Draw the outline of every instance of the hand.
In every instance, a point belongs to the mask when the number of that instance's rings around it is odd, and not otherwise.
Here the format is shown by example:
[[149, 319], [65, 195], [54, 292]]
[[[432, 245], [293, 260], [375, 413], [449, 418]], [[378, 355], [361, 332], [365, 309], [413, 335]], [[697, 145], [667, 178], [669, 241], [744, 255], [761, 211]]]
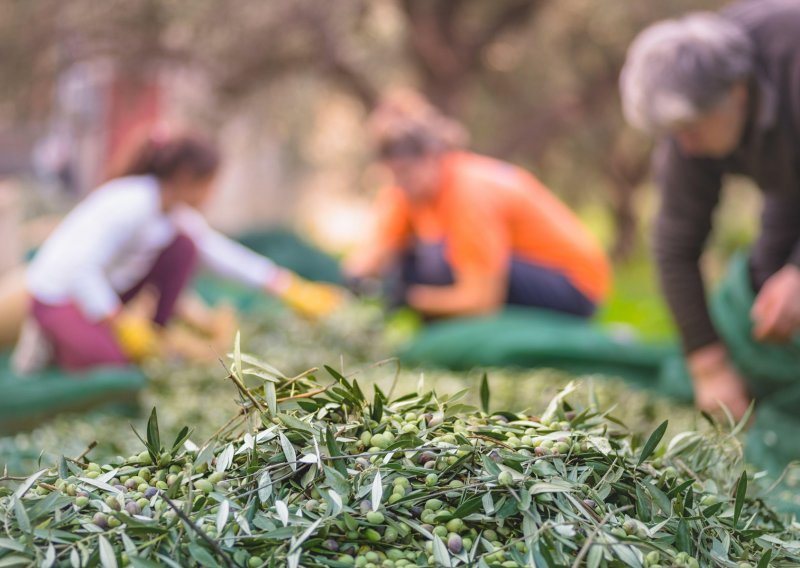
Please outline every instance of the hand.
[[753, 334], [755, 340], [769, 342], [788, 342], [800, 326], [800, 268], [793, 265], [786, 265], [768, 279], [757, 296], [751, 311], [751, 317], [754, 323]]
[[373, 278], [365, 277], [345, 276], [344, 286], [350, 293], [356, 297], [376, 297], [381, 295], [381, 284], [379, 280]]
[[725, 348], [719, 343], [715, 343], [692, 352], [686, 359], [692, 376], [695, 394], [695, 404], [698, 409], [714, 414], [720, 414], [722, 404], [728, 409], [737, 421], [744, 415], [750, 404], [751, 400], [746, 388], [744, 380], [730, 362]]
[[329, 315], [345, 303], [345, 292], [340, 288], [331, 284], [317, 283], [306, 280], [295, 274], [291, 274], [288, 283], [282, 291], [278, 293], [279, 297], [289, 306], [301, 315], [313, 319], [324, 317]]
[[124, 313], [113, 318], [110, 323], [120, 347], [125, 355], [133, 362], [140, 362], [147, 358], [157, 355], [161, 350], [160, 334], [153, 322], [143, 317]]

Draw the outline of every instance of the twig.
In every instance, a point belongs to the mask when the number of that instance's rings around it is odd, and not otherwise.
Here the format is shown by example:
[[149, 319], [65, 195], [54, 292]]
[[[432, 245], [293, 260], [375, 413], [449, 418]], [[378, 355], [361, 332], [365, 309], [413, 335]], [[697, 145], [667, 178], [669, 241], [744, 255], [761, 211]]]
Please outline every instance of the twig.
[[263, 415], [265, 411], [264, 407], [255, 399], [247, 388], [237, 376], [228, 369], [222, 359], [219, 359], [219, 362], [223, 367], [228, 374], [227, 378], [231, 379], [234, 383], [238, 390], [244, 394]]
[[0, 482], [7, 481], [24, 481], [28, 478], [26, 477], [20, 477], [16, 476], [2, 475], [4, 476], [0, 477]]
[[327, 391], [329, 387], [325, 387], [314, 391], [310, 391], [302, 394], [284, 397], [276, 399], [278, 403], [279, 403], [291, 400], [310, 398], [319, 394], [321, 394]]
[[232, 380], [237, 388], [252, 402], [256, 409], [262, 413], [266, 412], [264, 408], [261, 404], [252, 394], [247, 388], [235, 374], [229, 372], [227, 379], [228, 378]]
[[697, 474], [687, 466], [683, 460], [679, 458], [675, 458], [674, 462], [678, 465], [681, 470], [682, 470], [696, 481], [701, 481]]
[[320, 369], [317, 367], [313, 367], [305, 371], [294, 377], [287, 379], [283, 386], [287, 386], [292, 384], [297, 381], [313, 373], [318, 371]]
[[213, 433], [203, 445], [206, 445], [213, 440], [220, 434], [224, 431], [236, 420], [242, 416], [246, 412], [246, 408], [240, 408], [236, 415], [230, 419]]
[[616, 514], [632, 508], [632, 505], [628, 505], [609, 512], [595, 528], [586, 540], [586, 541], [576, 557], [575, 561], [572, 565], [572, 568], [579, 568], [583, 559], [587, 554], [601, 528]]
[[92, 441], [88, 446], [79, 456], [74, 459], [77, 461], [79, 461], [85, 458], [97, 445], [97, 441]]
[[235, 565], [224, 551], [220, 548], [218, 544], [203, 531], [182, 511], [175, 504], [172, 500], [162, 493], [162, 497], [168, 505], [184, 523], [185, 523], [205, 541], [210, 545], [213, 549], [222, 559], [228, 568], [235, 568]]
[[398, 357], [391, 357], [378, 362], [372, 365], [374, 367], [379, 367], [389, 363], [395, 363], [396, 367], [394, 376], [389, 390], [387, 395], [387, 399], [391, 400], [398, 381], [401, 369], [400, 361]]
[[466, 437], [469, 438], [473, 438], [491, 442], [498, 445], [505, 447], [507, 449], [513, 450], [513, 448], [509, 445], [489, 436], [485, 436], [480, 434], [474, 434]]
[[64, 459], [82, 467], [87, 465], [81, 461], [97, 446], [97, 441], [92, 441], [82, 453], [75, 458], [65, 457]]

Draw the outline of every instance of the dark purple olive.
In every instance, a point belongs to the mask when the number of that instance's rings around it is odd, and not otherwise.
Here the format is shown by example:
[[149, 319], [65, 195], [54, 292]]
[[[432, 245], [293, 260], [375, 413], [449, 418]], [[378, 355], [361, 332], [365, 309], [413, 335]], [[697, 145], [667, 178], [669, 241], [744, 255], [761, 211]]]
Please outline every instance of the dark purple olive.
[[98, 512], [93, 516], [93, 520], [94, 524], [103, 529], [108, 529], [108, 520], [106, 515], [102, 513]]
[[149, 487], [149, 488], [145, 490], [144, 495], [145, 498], [151, 498], [158, 493], [158, 489], [154, 487]]
[[424, 451], [419, 455], [418, 462], [423, 465], [427, 463], [436, 459], [436, 455], [432, 452], [428, 451]]
[[339, 546], [338, 542], [334, 539], [331, 538], [324, 541], [322, 546], [327, 550], [335, 552], [339, 550]]
[[125, 508], [126, 512], [131, 516], [140, 514], [141, 510], [138, 504], [134, 501], [130, 501], [126, 503]]
[[447, 544], [448, 548], [453, 554], [457, 554], [461, 552], [463, 548], [463, 544], [461, 536], [457, 534], [451, 534], [448, 539]]

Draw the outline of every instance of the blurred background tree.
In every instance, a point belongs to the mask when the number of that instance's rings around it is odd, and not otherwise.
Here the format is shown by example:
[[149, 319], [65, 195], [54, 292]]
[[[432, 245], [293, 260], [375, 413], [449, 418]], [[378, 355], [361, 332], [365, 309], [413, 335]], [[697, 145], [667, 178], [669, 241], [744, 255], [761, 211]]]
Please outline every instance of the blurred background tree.
[[657, 2], [598, 2], [590, 0], [496, 0], [488, 3], [463, 0], [289, 0], [225, 2], [221, 0], [7, 0], [0, 5], [0, 117], [4, 131], [23, 128], [41, 133], [52, 125], [54, 90], [64, 72], [82, 62], [103, 61], [126, 78], [126, 90], [157, 75], [169, 78], [163, 97], [182, 117], [227, 134], [234, 155], [244, 156], [239, 174], [228, 178], [228, 185], [252, 186], [238, 198], [251, 200], [259, 196], [284, 217], [294, 214], [305, 190], [350, 192], [375, 184], [375, 178], [361, 175], [371, 158], [360, 128], [364, 117], [384, 88], [400, 85], [416, 86], [447, 112], [463, 120], [471, 132], [474, 149], [526, 166], [575, 207], [599, 210], [608, 221], [605, 240], [617, 259], [631, 255], [640, 241], [638, 190], [648, 178], [648, 142], [624, 127], [617, 94], [617, 79], [629, 40], [648, 23], [695, 9], [717, 9], [721, 0]]

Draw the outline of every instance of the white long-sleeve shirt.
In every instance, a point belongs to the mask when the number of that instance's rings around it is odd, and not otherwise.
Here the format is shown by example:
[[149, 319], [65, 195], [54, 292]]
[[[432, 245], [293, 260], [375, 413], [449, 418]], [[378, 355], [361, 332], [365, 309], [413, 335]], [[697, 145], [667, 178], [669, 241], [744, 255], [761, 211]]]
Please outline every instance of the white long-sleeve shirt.
[[160, 253], [181, 233], [191, 238], [197, 247], [201, 263], [215, 273], [253, 287], [264, 287], [274, 279], [280, 269], [271, 261], [210, 228], [200, 213], [186, 205], [167, 212], [162, 211], [160, 189], [157, 179], [150, 176], [131, 176], [110, 181], [94, 191], [69, 213], [40, 249], [28, 269], [27, 282], [32, 296], [44, 304], [55, 305], [74, 302], [90, 320], [99, 320], [112, 314], [119, 308], [121, 295], [142, 280], [152, 267]]

